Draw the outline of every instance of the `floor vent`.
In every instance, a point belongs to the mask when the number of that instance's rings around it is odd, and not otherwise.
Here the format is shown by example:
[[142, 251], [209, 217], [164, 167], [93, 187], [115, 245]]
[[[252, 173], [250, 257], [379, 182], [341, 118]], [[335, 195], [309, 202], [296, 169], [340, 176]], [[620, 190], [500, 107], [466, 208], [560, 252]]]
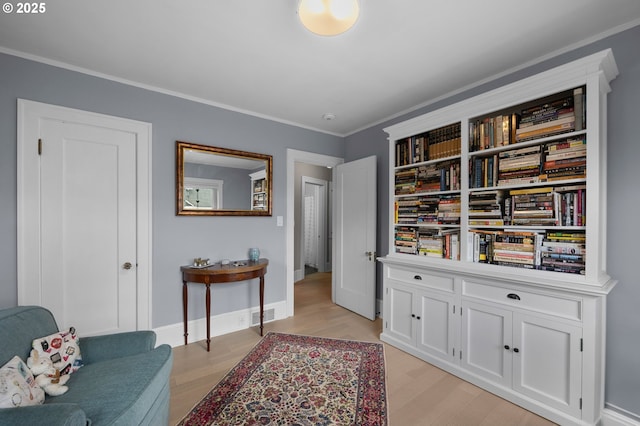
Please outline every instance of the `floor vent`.
[[[274, 319], [275, 312], [275, 308], [272, 308], [264, 310], [264, 322], [266, 322], [270, 321]], [[259, 310], [258, 312], [254, 312], [252, 313], [251, 324], [254, 325], [259, 325], [260, 323], [260, 315]]]

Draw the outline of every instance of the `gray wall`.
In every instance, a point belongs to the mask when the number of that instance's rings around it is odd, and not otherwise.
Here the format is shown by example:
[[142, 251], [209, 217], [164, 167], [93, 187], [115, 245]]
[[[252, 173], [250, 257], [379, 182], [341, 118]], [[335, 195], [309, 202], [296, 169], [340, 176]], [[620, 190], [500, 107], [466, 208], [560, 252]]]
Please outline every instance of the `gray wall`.
[[[187, 264], [195, 257], [246, 259], [248, 247], [259, 247], [262, 256], [270, 259], [266, 288], [265, 303], [284, 301], [286, 292], [285, 247], [285, 227], [276, 227], [276, 215], [286, 216], [286, 149], [290, 148], [339, 157], [343, 157], [343, 139], [154, 92], [0, 53], [0, 201], [0, 307], [9, 307], [17, 304], [16, 215], [16, 99], [21, 98], [148, 122], [153, 124], [152, 164], [153, 202], [153, 263], [152, 302], [153, 328], [182, 322], [180, 265]], [[188, 217], [175, 215], [175, 147], [178, 140], [273, 155], [273, 217]], [[214, 293], [212, 307], [215, 313], [223, 313], [258, 305], [258, 294], [255, 284], [220, 285]], [[190, 290], [190, 318], [204, 318], [203, 289], [193, 286]]]
[[[388, 207], [384, 204], [388, 197], [388, 140], [383, 128], [456, 102], [553, 67], [611, 47], [621, 74], [611, 83], [612, 91], [609, 95], [608, 150], [608, 238], [607, 245], [609, 274], [620, 282], [608, 297], [605, 399], [608, 407], [624, 411], [640, 420], [640, 317], [640, 284], [637, 271], [632, 256], [636, 254], [640, 235], [637, 216], [640, 209], [640, 196], [637, 184], [640, 180], [640, 144], [638, 140], [638, 104], [640, 100], [640, 57], [638, 46], [640, 39], [640, 25], [631, 29], [502, 78], [359, 132], [346, 138], [345, 161], [350, 161], [370, 155], [378, 155], [379, 200], [378, 213], [378, 253], [384, 255], [388, 253]], [[381, 273], [378, 277], [378, 295], [381, 294]]]

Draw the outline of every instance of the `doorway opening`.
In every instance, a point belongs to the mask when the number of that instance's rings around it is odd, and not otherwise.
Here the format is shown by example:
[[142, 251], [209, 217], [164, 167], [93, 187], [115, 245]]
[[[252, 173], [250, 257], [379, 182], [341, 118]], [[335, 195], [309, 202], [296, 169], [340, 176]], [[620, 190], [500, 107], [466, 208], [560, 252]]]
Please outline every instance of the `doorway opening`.
[[308, 180], [312, 186], [316, 179], [327, 182], [326, 190], [326, 207], [327, 215], [325, 229], [325, 247], [322, 251], [325, 255], [324, 266], [325, 270], [330, 270], [332, 263], [332, 222], [330, 213], [333, 207], [331, 202], [333, 169], [339, 164], [344, 163], [342, 158], [296, 150], [288, 148], [287, 153], [287, 204], [286, 227], [287, 234], [286, 251], [287, 268], [286, 277], [286, 302], [287, 316], [294, 316], [294, 282], [303, 279], [305, 275], [304, 270], [303, 242], [302, 221], [303, 208], [302, 183], [302, 175], [312, 179]]
[[[296, 241], [295, 249], [297, 257], [295, 277], [297, 281], [312, 273], [321, 272], [327, 272], [331, 270], [331, 206], [330, 197], [331, 169], [321, 166], [317, 166], [300, 163], [296, 163], [296, 175], [301, 174], [301, 181], [300, 192], [296, 192], [295, 196], [300, 202], [300, 213], [294, 220], [301, 225], [296, 227], [300, 237]], [[313, 174], [322, 178], [312, 177], [307, 174]]]

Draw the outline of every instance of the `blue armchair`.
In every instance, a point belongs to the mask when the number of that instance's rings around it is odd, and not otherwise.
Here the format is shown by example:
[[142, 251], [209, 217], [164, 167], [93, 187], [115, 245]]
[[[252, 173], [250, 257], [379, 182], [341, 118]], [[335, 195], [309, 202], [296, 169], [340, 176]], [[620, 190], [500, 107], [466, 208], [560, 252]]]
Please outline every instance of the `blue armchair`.
[[[167, 425], [169, 413], [169, 379], [173, 361], [171, 348], [167, 345], [155, 346], [156, 334], [151, 331], [139, 331], [92, 337], [82, 337], [81, 324], [77, 324], [80, 337], [80, 350], [84, 366], [72, 374], [67, 384], [69, 389], [65, 394], [53, 397], [47, 396], [43, 405], [0, 409], [0, 425], [6, 425], [110, 425]], [[24, 306], [0, 310], [0, 367], [17, 354], [25, 361], [28, 357], [33, 340], [59, 331], [52, 313], [42, 307]]]

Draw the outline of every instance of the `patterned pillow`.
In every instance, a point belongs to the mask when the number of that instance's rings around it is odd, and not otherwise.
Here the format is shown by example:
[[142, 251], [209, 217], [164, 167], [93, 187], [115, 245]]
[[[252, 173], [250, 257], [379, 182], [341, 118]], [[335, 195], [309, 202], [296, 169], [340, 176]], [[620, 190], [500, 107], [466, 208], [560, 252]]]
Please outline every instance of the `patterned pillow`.
[[77, 336], [75, 328], [71, 326], [70, 331], [54, 333], [54, 334], [33, 340], [32, 346], [38, 353], [40, 357], [45, 357], [51, 359], [53, 366], [59, 370], [61, 375], [70, 374], [76, 371], [83, 365], [79, 345], [79, 340]]
[[0, 368], [0, 408], [7, 408], [43, 404], [45, 397], [44, 391], [38, 385], [29, 369], [19, 356], [14, 356], [10, 361]]

